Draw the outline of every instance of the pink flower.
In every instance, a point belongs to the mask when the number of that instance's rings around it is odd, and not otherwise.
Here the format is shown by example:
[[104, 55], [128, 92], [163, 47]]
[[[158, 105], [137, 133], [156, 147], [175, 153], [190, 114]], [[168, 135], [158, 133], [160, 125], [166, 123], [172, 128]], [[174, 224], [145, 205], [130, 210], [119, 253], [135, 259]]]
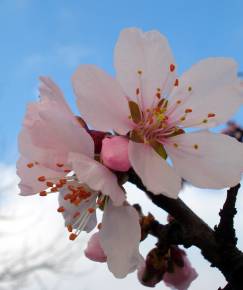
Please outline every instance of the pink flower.
[[164, 275], [163, 280], [167, 286], [173, 288], [171, 289], [183, 290], [187, 290], [192, 282], [196, 279], [198, 275], [194, 268], [192, 268], [191, 264], [184, 251], [181, 251], [182, 259], [183, 257], [184, 266], [180, 267], [175, 264], [174, 265], [174, 272], [172, 273], [166, 272]]
[[65, 101], [62, 92], [49, 78], [41, 77], [40, 101], [29, 105], [22, 130], [19, 137], [19, 148], [21, 156], [17, 164], [17, 172], [21, 180], [19, 186], [22, 195], [29, 195], [39, 193], [42, 197], [54, 192], [59, 192], [59, 205], [58, 212], [62, 213], [72, 241], [83, 231], [89, 232], [97, 225], [96, 209], [103, 206], [104, 210], [102, 222], [102, 228], [100, 232], [100, 242], [106, 256], [109, 269], [118, 277], [123, 277], [137, 268], [139, 257], [140, 228], [138, 215], [135, 209], [126, 203], [124, 191], [118, 183], [117, 178], [110, 170], [94, 159], [95, 155], [93, 139], [80, 122], [72, 113]]
[[100, 244], [100, 241], [99, 232], [97, 232], [93, 234], [88, 242], [87, 248], [86, 248], [84, 252], [87, 258], [88, 258], [91, 260], [98, 262], [106, 262], [107, 260], [107, 258]]
[[128, 155], [128, 143], [129, 143], [128, 139], [120, 136], [115, 136], [115, 137], [103, 139], [102, 145], [101, 156], [102, 160], [104, 164], [105, 165], [110, 168], [117, 171], [128, 171], [131, 166]]
[[[178, 79], [175, 61], [165, 37], [156, 31], [144, 32], [134, 28], [123, 30], [115, 48], [115, 57], [114, 61], [117, 74], [115, 79], [93, 65], [83, 65], [78, 68], [73, 77], [73, 83], [78, 105], [82, 115], [90, 124], [99, 130], [106, 131], [113, 129], [117, 134], [129, 136], [128, 154], [132, 166], [147, 188], [155, 194], [163, 193], [172, 198], [176, 198], [181, 187], [181, 177], [196, 186], [204, 188], [222, 188], [235, 185], [240, 181], [243, 168], [243, 145], [228, 136], [214, 133], [204, 130], [193, 132], [185, 132], [187, 128], [207, 129], [222, 123], [229, 119], [243, 102], [243, 91], [237, 76], [237, 65], [232, 59], [224, 58], [209, 58], [199, 62]], [[167, 154], [173, 164], [167, 161]]]

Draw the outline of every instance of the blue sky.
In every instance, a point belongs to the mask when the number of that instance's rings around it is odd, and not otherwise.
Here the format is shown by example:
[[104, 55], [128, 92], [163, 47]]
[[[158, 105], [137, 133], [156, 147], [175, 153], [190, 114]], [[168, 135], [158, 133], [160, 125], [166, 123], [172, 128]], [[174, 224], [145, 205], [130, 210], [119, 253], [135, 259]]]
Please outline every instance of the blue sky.
[[[243, 70], [243, 2], [239, 0], [227, 1], [191, 1], [135, 0], [131, 1], [91, 0], [87, 1], [35, 0], [0, 0], [0, 35], [1, 39], [0, 52], [0, 104], [1, 108], [0, 121], [0, 161], [7, 163], [12, 163], [17, 159], [16, 137], [20, 128], [27, 102], [37, 99], [38, 75], [51, 75], [65, 92], [70, 104], [75, 108], [70, 78], [75, 68], [82, 63], [94, 63], [113, 73], [112, 62], [114, 45], [121, 29], [133, 26], [139, 27], [145, 30], [155, 29], [159, 30], [167, 36], [169, 40], [181, 72], [199, 60], [211, 56], [229, 56], [235, 58], [239, 64], [239, 70]], [[243, 124], [242, 112], [235, 118]]]

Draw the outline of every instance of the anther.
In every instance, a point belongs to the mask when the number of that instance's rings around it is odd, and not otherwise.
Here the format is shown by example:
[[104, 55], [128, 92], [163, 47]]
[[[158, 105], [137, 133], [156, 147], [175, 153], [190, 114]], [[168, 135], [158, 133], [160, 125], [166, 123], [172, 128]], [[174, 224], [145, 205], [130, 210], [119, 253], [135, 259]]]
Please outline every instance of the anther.
[[28, 163], [27, 166], [29, 168], [31, 168], [35, 165], [32, 163]]
[[73, 216], [74, 219], [80, 216], [80, 212], [76, 212]]
[[64, 172], [66, 173], [70, 173], [72, 171], [68, 169], [65, 169]]
[[185, 116], [181, 117], [180, 120], [181, 122], [185, 121], [186, 117], [185, 119]]
[[46, 191], [42, 191], [38, 194], [41, 196], [47, 196], [47, 192]]
[[208, 119], [209, 118], [215, 117], [215, 114], [213, 113], [209, 113], [208, 115]]
[[62, 166], [63, 168], [64, 164], [58, 163], [57, 162], [56, 166], [61, 168]]
[[175, 143], [172, 145], [176, 148], [178, 148], [178, 144], [176, 143]]
[[38, 179], [38, 181], [43, 182], [46, 180], [45, 176], [39, 176]]
[[174, 86], [178, 87], [176, 86], [179, 86], [179, 81], [180, 80], [176, 79], [174, 85]]
[[193, 110], [189, 108], [185, 110], [185, 113], [191, 113], [192, 111]]
[[177, 102], [177, 104], [181, 104], [181, 100], [177, 100], [176, 104]]
[[190, 92], [192, 91], [192, 87], [190, 85], [188, 88], [189, 93]]
[[60, 206], [57, 210], [57, 212], [61, 213], [65, 211], [65, 208], [62, 206]]
[[48, 187], [53, 187], [54, 183], [53, 185], [53, 182], [47, 181], [46, 184]]
[[90, 214], [94, 213], [95, 209], [93, 208], [88, 208], [87, 210]]
[[71, 224], [68, 224], [67, 227], [68, 231], [71, 232], [73, 231], [73, 228]]
[[161, 96], [160, 92], [158, 92], [157, 91], [156, 96], [159, 100], [161, 97]]
[[194, 144], [194, 149], [196, 149], [197, 150], [199, 146], [197, 145], [199, 144]]
[[201, 122], [206, 123], [209, 121], [206, 119], [205, 119]]
[[69, 239], [73, 241], [74, 240], [77, 238], [77, 234], [71, 233], [69, 237]]
[[58, 188], [56, 187], [52, 187], [51, 190], [51, 192], [57, 192], [58, 190]]
[[98, 229], [100, 230], [102, 227], [102, 223], [99, 223], [97, 226]]
[[170, 64], [170, 70], [172, 73], [175, 69], [175, 65], [174, 64]]
[[136, 90], [136, 95], [139, 95], [140, 91], [138, 87]]
[[142, 70], [137, 70], [138, 75], [142, 75]]

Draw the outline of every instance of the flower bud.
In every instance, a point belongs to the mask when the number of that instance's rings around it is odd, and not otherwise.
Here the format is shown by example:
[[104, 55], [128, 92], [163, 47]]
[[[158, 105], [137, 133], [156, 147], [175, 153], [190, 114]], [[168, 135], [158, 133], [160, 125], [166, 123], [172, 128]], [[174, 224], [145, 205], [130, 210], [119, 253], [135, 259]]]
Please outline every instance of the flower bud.
[[97, 232], [93, 234], [88, 242], [87, 248], [86, 248], [84, 252], [86, 257], [91, 260], [93, 261], [100, 262], [106, 262], [107, 260], [107, 258], [100, 244], [99, 236], [99, 232]]
[[119, 136], [115, 136], [115, 137], [108, 138], [104, 138], [102, 142], [101, 157], [103, 161], [104, 165], [116, 171], [120, 171], [124, 172], [128, 171], [131, 166], [128, 156], [128, 142], [129, 142], [127, 138]]

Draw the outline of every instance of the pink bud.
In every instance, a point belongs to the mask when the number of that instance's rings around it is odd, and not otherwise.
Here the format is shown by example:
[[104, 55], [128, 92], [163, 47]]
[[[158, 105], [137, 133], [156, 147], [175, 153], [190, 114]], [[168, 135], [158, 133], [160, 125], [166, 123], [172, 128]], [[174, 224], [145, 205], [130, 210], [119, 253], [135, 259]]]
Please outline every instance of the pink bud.
[[129, 142], [127, 138], [119, 136], [114, 136], [116, 137], [107, 138], [103, 139], [102, 144], [101, 157], [103, 161], [104, 165], [116, 171], [120, 171], [124, 172], [128, 171], [131, 166], [128, 156], [128, 142]]
[[107, 260], [107, 258], [100, 244], [99, 236], [99, 232], [97, 232], [93, 234], [88, 242], [87, 248], [86, 248], [84, 252], [86, 257], [91, 260], [93, 261], [100, 262], [106, 262]]
[[172, 273], [166, 272], [164, 275], [163, 279], [166, 285], [166, 286], [180, 290], [187, 290], [192, 282], [192, 281], [196, 279], [198, 275], [194, 268], [191, 265], [191, 264], [184, 251], [181, 251], [182, 257], [184, 263], [184, 267], [180, 267], [175, 264], [174, 265], [174, 272]]

